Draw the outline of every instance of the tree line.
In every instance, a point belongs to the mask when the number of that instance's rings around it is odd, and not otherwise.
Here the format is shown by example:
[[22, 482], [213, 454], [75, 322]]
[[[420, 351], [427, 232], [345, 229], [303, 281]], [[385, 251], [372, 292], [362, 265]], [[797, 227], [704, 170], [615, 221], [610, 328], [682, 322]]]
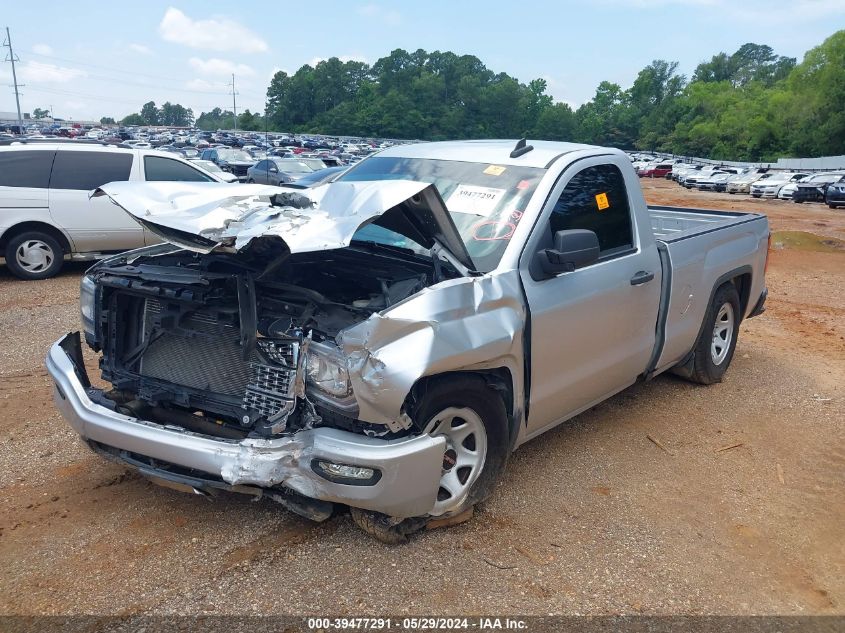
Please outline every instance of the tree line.
[[[722, 160], [772, 161], [782, 156], [815, 156], [845, 154], [845, 29], [806, 53], [803, 60], [777, 55], [770, 46], [747, 43], [731, 54], [722, 52], [699, 64], [690, 78], [678, 73], [678, 62], [657, 59], [641, 70], [629, 88], [603, 80], [592, 99], [576, 109], [553, 99], [543, 78], [523, 83], [505, 73], [495, 73], [475, 56], [436, 51], [396, 49], [371, 65], [358, 61], [342, 61], [335, 57], [301, 68], [291, 75], [281, 70], [271, 78], [264, 115], [247, 111], [238, 116], [238, 129], [426, 140], [522, 137], [572, 141], [701, 156]], [[159, 109], [150, 101], [139, 112], [121, 121], [126, 124], [186, 125], [194, 122], [192, 110], [167, 103]], [[201, 113], [194, 123], [203, 129], [231, 128], [235, 122], [232, 111], [218, 109]]]
[[168, 101], [158, 108], [154, 101], [149, 101], [142, 106], [139, 112], [128, 115], [121, 120], [121, 125], [142, 126], [161, 126], [188, 127], [195, 124], [193, 109], [184, 107], [180, 104], [172, 104]]

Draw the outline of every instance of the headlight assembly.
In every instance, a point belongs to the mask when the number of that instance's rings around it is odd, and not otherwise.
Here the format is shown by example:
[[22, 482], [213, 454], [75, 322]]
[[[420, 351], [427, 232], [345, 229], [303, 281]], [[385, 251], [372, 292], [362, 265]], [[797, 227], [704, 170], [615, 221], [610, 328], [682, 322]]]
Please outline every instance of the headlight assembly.
[[346, 408], [355, 403], [350, 380], [344, 357], [338, 349], [329, 345], [311, 342], [308, 346], [305, 362], [306, 366], [306, 384], [309, 394], [319, 399], [326, 400], [334, 405]]
[[90, 343], [96, 339], [96, 325], [95, 321], [96, 307], [96, 284], [90, 276], [86, 275], [82, 279], [80, 285], [80, 310], [82, 326], [85, 336], [86, 341]]

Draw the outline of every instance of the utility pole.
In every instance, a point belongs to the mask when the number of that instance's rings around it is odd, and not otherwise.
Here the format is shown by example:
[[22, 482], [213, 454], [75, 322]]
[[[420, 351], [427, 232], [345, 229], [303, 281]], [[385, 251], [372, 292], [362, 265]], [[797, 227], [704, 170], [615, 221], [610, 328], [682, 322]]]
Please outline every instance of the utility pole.
[[237, 131], [237, 121], [236, 98], [237, 94], [235, 87], [235, 75], [233, 72], [232, 76], [231, 89], [231, 94], [233, 98], [233, 104], [234, 126], [234, 130]]
[[23, 121], [21, 113], [19, 93], [19, 88], [16, 76], [15, 62], [20, 60], [15, 55], [13, 51], [9, 28], [10, 27], [6, 27], [6, 40], [2, 46], [9, 48], [9, 53], [5, 61], [10, 61], [12, 70], [17, 109], [19, 133], [23, 134]]

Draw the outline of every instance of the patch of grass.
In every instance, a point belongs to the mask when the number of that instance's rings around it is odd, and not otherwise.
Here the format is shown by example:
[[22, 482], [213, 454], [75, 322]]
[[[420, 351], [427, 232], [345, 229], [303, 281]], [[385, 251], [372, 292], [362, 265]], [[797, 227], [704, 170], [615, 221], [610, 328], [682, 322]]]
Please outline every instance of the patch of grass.
[[845, 241], [837, 238], [819, 236], [812, 233], [800, 231], [777, 231], [772, 233], [772, 248], [779, 249], [787, 249], [803, 251], [826, 252], [845, 252]]

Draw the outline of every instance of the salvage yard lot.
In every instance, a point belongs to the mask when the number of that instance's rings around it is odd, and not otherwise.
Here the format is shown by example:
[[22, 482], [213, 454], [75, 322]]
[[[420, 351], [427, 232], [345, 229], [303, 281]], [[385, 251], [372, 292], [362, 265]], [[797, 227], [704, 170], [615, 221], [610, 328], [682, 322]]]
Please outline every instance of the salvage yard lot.
[[[89, 452], [53, 408], [50, 383], [42, 362], [49, 344], [78, 325], [78, 283], [85, 266], [69, 265], [57, 279], [27, 283], [16, 281], [0, 266], [0, 417], [4, 425], [0, 458], [0, 614], [268, 613], [281, 614], [385, 614], [714, 613], [845, 614], [845, 213], [817, 204], [797, 204], [683, 190], [670, 181], [645, 179], [643, 185], [648, 203], [767, 212], [774, 232], [768, 275], [768, 312], [744, 324], [732, 366], [722, 384], [704, 388], [667, 376], [636, 386], [517, 450], [495, 495], [468, 524], [425, 532], [405, 546], [386, 547], [356, 530], [346, 514], [317, 526], [269, 501], [254, 502], [231, 495], [210, 500], [163, 489]], [[87, 355], [89, 373], [96, 374], [95, 356]]]

